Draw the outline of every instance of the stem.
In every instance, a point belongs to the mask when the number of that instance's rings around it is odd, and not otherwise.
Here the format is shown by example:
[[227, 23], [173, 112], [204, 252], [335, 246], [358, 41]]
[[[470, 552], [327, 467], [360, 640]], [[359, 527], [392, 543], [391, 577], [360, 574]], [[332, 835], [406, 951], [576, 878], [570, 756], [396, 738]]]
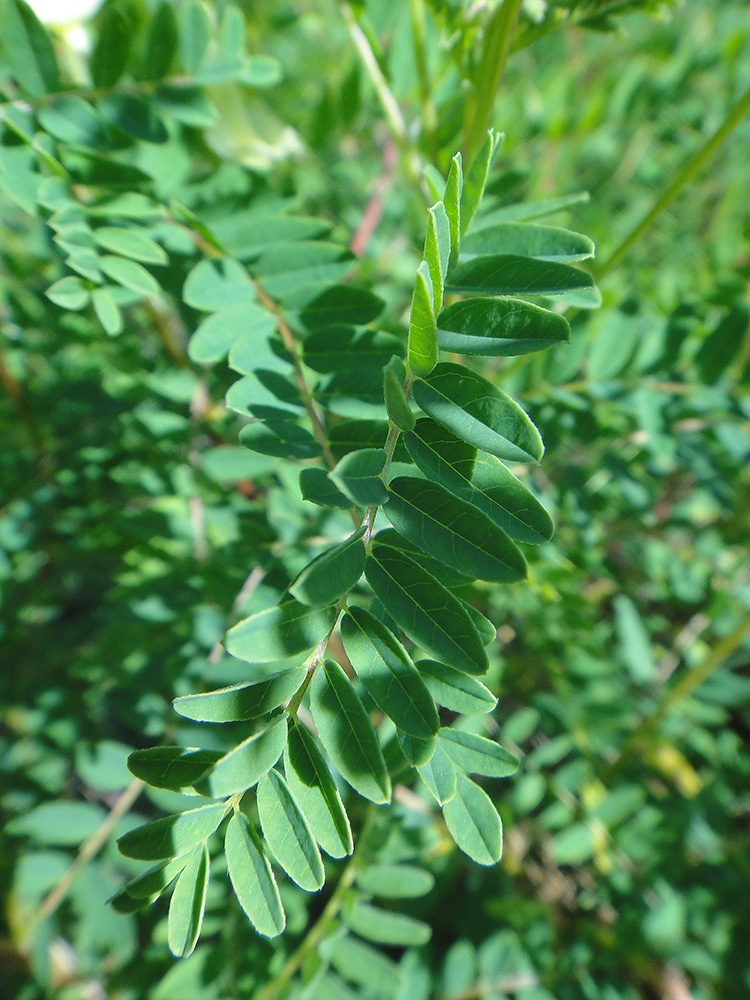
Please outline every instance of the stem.
[[427, 59], [427, 27], [424, 0], [410, 0], [411, 15], [416, 67], [418, 75], [422, 116], [422, 124], [427, 148], [433, 161], [437, 159], [439, 151], [437, 136], [438, 121], [437, 112], [432, 97], [432, 90]]
[[297, 949], [290, 957], [278, 975], [254, 996], [253, 1000], [272, 1000], [290, 980], [303, 964], [306, 959], [318, 946], [327, 933], [343, 904], [346, 892], [352, 884], [362, 860], [362, 854], [375, 819], [375, 807], [370, 805], [357, 841], [357, 847], [351, 859], [343, 871], [334, 891], [320, 917]]
[[652, 208], [627, 236], [611, 255], [600, 267], [595, 269], [595, 276], [599, 281], [619, 264], [633, 245], [652, 225], [702, 169], [728, 138], [750, 108], [750, 89], [730, 109], [720, 127], [690, 158], [665, 191], [660, 195]]
[[464, 118], [466, 122], [463, 147], [464, 162], [470, 165], [480, 148], [491, 123], [494, 104], [507, 60], [510, 52], [511, 44], [522, 6], [523, 0], [504, 0], [491, 17], [485, 32], [481, 59], [467, 103]]

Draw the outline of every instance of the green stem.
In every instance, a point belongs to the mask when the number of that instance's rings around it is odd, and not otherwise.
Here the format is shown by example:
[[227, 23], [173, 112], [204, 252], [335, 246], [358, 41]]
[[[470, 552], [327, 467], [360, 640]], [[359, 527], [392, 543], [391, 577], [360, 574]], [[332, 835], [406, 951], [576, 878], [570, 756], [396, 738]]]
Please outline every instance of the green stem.
[[464, 163], [470, 165], [480, 148], [491, 124], [495, 100], [510, 51], [523, 0], [504, 0], [501, 6], [496, 9], [486, 28], [480, 64], [474, 79], [472, 91], [468, 99], [464, 119], [466, 124], [463, 147]]
[[433, 161], [437, 160], [439, 149], [437, 135], [438, 121], [437, 112], [432, 97], [432, 90], [427, 59], [427, 27], [424, 0], [410, 0], [411, 15], [416, 67], [418, 75], [422, 116], [422, 123], [426, 146]]
[[357, 847], [351, 859], [343, 871], [334, 891], [320, 917], [297, 949], [290, 957], [279, 974], [254, 996], [254, 1000], [272, 1000], [286, 986], [301, 967], [309, 955], [314, 952], [331, 928], [342, 906], [347, 892], [354, 880], [361, 862], [368, 836], [372, 828], [376, 814], [374, 806], [370, 805], [357, 841]]
[[730, 109], [720, 127], [687, 162], [671, 183], [659, 197], [652, 208], [633, 229], [605, 262], [595, 270], [595, 277], [599, 281], [617, 266], [636, 242], [652, 225], [702, 169], [728, 138], [750, 109], [750, 89]]

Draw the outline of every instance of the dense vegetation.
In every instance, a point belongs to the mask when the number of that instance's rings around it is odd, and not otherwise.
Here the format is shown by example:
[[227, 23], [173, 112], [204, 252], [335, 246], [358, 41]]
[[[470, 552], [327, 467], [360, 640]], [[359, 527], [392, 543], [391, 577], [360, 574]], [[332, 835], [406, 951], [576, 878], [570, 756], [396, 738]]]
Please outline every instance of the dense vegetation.
[[748, 882], [750, 590], [747, 553], [750, 443], [750, 267], [746, 153], [750, 132], [750, 40], [745, 3], [580, 0], [275, 2], [108, 0], [84, 27], [45, 29], [22, 0], [0, 0], [0, 468], [2, 919], [0, 993], [16, 1000], [271, 1000], [429, 1000], [621, 1000], [738, 998], [748, 994]]

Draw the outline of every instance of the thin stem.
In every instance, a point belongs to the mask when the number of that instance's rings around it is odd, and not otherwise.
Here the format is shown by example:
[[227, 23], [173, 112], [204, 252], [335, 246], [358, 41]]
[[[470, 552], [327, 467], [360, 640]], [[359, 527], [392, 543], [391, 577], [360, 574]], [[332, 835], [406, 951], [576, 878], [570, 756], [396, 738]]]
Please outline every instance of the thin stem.
[[413, 39], [414, 43], [416, 68], [419, 82], [420, 100], [422, 116], [422, 124], [426, 146], [433, 161], [437, 159], [439, 148], [437, 136], [438, 120], [437, 112], [432, 97], [432, 89], [427, 58], [427, 26], [424, 0], [410, 0]]
[[730, 109], [720, 127], [690, 158], [665, 191], [660, 195], [651, 209], [625, 238], [612, 254], [599, 268], [595, 268], [595, 277], [599, 281], [619, 264], [631, 248], [696, 176], [720, 148], [750, 109], [750, 89]]
[[278, 975], [254, 996], [253, 1000], [272, 1000], [287, 985], [309, 956], [319, 945], [328, 932], [343, 904], [346, 893], [354, 881], [357, 871], [360, 866], [367, 840], [375, 819], [375, 807], [370, 805], [357, 841], [357, 847], [351, 859], [343, 871], [334, 891], [320, 917], [308, 933], [298, 948], [290, 957]]
[[470, 165], [480, 148], [491, 123], [495, 100], [510, 51], [523, 0], [505, 0], [493, 14], [486, 28], [481, 59], [467, 103], [464, 119], [466, 124], [463, 147], [464, 162]]

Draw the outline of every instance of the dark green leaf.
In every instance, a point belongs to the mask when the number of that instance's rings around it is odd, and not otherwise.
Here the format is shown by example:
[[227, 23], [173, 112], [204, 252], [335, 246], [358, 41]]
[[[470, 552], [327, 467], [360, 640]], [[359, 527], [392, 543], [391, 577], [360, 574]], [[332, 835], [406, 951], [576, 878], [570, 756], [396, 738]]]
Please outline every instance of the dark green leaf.
[[127, 884], [122, 891], [138, 899], [149, 900], [164, 893], [185, 867], [190, 855], [183, 855], [178, 858], [167, 862], [163, 862], [154, 866]]
[[454, 596], [407, 555], [387, 545], [375, 545], [366, 563], [366, 576], [375, 593], [387, 611], [413, 641], [437, 658], [471, 674], [484, 674], [488, 667], [487, 655], [474, 625], [465, 610]]
[[587, 237], [563, 228], [516, 222], [508, 222], [482, 228], [465, 236], [461, 248], [461, 257], [466, 260], [479, 256], [502, 254], [512, 254], [546, 260], [565, 262], [579, 261], [594, 256], [594, 243]]
[[327, 660], [316, 671], [311, 687], [311, 712], [322, 742], [334, 765], [348, 783], [364, 797], [376, 803], [390, 801], [391, 786], [378, 740], [368, 714], [346, 675], [337, 663]]
[[120, 852], [127, 857], [145, 860], [158, 860], [176, 857], [186, 852], [211, 835], [217, 828], [226, 814], [226, 807], [224, 803], [204, 806], [178, 814], [171, 815], [146, 824], [127, 833], [117, 841]]
[[428, 375], [434, 368], [438, 358], [437, 326], [436, 325], [434, 295], [430, 273], [428, 264], [424, 260], [419, 266], [417, 271], [411, 309], [407, 350], [408, 363], [412, 371], [417, 375]]
[[428, 553], [457, 570], [477, 579], [499, 582], [517, 581], [526, 577], [526, 563], [520, 551], [503, 530], [494, 525], [486, 515], [437, 484], [411, 477], [398, 477], [389, 484], [390, 499], [384, 510], [389, 520], [401, 534]]
[[285, 717], [278, 717], [261, 731], [248, 738], [218, 760], [195, 785], [198, 791], [216, 798], [224, 798], [252, 787], [270, 770], [282, 754], [287, 738], [287, 726]]
[[311, 332], [330, 325], [365, 325], [373, 320], [382, 312], [384, 305], [382, 300], [367, 290], [345, 285], [337, 285], [322, 292], [306, 305], [300, 315], [301, 323]]
[[102, 10], [99, 30], [90, 60], [91, 75], [95, 88], [108, 89], [116, 84], [123, 74], [128, 63], [133, 35], [133, 26], [118, 5], [106, 4]]
[[518, 404], [482, 376], [462, 366], [450, 363], [440, 363], [426, 380], [418, 379], [414, 384], [414, 398], [423, 411], [466, 442], [507, 460], [522, 462], [542, 460], [544, 448], [539, 432]]
[[218, 752], [175, 746], [137, 750], [128, 757], [128, 768], [132, 774], [154, 787], [171, 789], [177, 791], [191, 787], [221, 756]]
[[457, 266], [448, 279], [447, 291], [460, 294], [503, 295], [530, 295], [534, 294], [557, 295], [580, 289], [590, 289], [594, 287], [593, 279], [584, 271], [566, 264], [509, 254], [499, 254], [474, 258]]
[[361, 330], [350, 326], [335, 326], [310, 334], [303, 343], [303, 358], [306, 365], [315, 371], [323, 374], [336, 373], [343, 371], [367, 371], [378, 370], [385, 366], [394, 354], [400, 355], [403, 351], [403, 345], [395, 336], [368, 329]]
[[303, 667], [282, 672], [259, 681], [245, 682], [205, 693], [179, 697], [173, 700], [174, 710], [183, 717], [200, 722], [221, 723], [243, 721], [260, 717], [281, 705], [293, 695], [304, 680], [305, 672]]
[[436, 736], [432, 736], [424, 739], [415, 737], [401, 730], [397, 730], [397, 741], [403, 756], [409, 764], [415, 767], [419, 767], [429, 762], [434, 754], [437, 744]]
[[329, 549], [313, 559], [301, 572], [289, 589], [289, 593], [301, 603], [314, 607], [320, 607], [333, 603], [341, 596], [349, 592], [359, 580], [364, 570], [365, 558], [365, 547], [362, 540], [366, 529], [362, 527], [343, 542]]
[[506, 357], [523, 355], [569, 341], [570, 330], [567, 320], [561, 315], [517, 299], [472, 298], [456, 302], [443, 311], [438, 318], [438, 341], [441, 349], [462, 354]]
[[345, 509], [350, 506], [351, 501], [335, 487], [325, 471], [319, 468], [306, 468], [300, 471], [299, 482], [302, 498], [319, 506]]
[[259, 783], [257, 793], [258, 813], [265, 841], [278, 863], [295, 883], [308, 892], [314, 892], [321, 888], [326, 879], [319, 851], [304, 815], [283, 778], [276, 770], [271, 770]]
[[401, 730], [418, 738], [427, 739], [437, 732], [440, 724], [435, 706], [423, 680], [406, 652], [392, 633], [380, 622], [361, 607], [350, 607], [341, 624], [341, 634], [347, 654], [365, 689], [375, 702]]
[[353, 931], [362, 937], [380, 944], [402, 947], [418, 947], [426, 943], [431, 938], [431, 929], [427, 924], [404, 915], [384, 910], [362, 901], [357, 901], [350, 908], [343, 910], [343, 922]]
[[501, 778], [516, 773], [519, 765], [518, 760], [497, 743], [475, 734], [454, 729], [442, 729], [439, 738], [455, 765], [465, 771], [490, 777]]
[[323, 850], [333, 858], [340, 858], [352, 853], [353, 844], [350, 826], [339, 792], [313, 736], [307, 729], [297, 722], [292, 722], [289, 729], [288, 743], [284, 753], [284, 764], [287, 781], [309, 824], [313, 833]]
[[422, 676], [428, 689], [437, 703], [452, 711], [466, 715], [477, 714], [484, 714], [493, 710], [497, 704], [497, 700], [488, 688], [476, 678], [433, 660], [419, 660], [416, 665]]
[[203, 919], [209, 878], [210, 864], [207, 848], [205, 843], [194, 851], [178, 879], [170, 902], [168, 920], [168, 943], [170, 951], [177, 957], [186, 957], [192, 953], [199, 937]]
[[164, 122], [154, 109], [153, 103], [136, 95], [115, 93], [110, 95], [100, 102], [99, 107], [108, 122], [130, 136], [149, 143], [162, 144], [167, 142], [169, 135]]
[[477, 450], [432, 420], [422, 419], [417, 422], [414, 431], [405, 436], [406, 445], [412, 458], [425, 475], [440, 482], [444, 487], [481, 510], [497, 525], [513, 537], [525, 542], [540, 543], [553, 537], [554, 527], [548, 514], [538, 501], [497, 458]]
[[365, 448], [346, 455], [338, 463], [329, 475], [334, 484], [354, 503], [365, 506], [381, 504], [388, 499], [388, 492], [382, 477], [382, 473], [386, 458], [386, 452], [381, 448]]
[[357, 871], [356, 878], [357, 886], [364, 892], [377, 897], [398, 899], [405, 898], [416, 898], [428, 894], [435, 885], [435, 877], [426, 869], [404, 864], [370, 864]]
[[456, 770], [452, 761], [439, 741], [434, 751], [428, 762], [418, 767], [420, 777], [439, 805], [443, 805], [455, 796], [457, 785]]
[[235, 813], [231, 818], [227, 827], [225, 850], [228, 869], [234, 891], [243, 910], [258, 933], [267, 937], [275, 937], [282, 933], [286, 924], [285, 915], [274, 876], [269, 863], [264, 854], [257, 834], [241, 813]]
[[494, 865], [502, 856], [502, 824], [499, 816], [487, 793], [464, 775], [459, 773], [457, 777], [457, 786], [455, 795], [443, 807], [443, 813], [448, 830], [458, 847], [478, 864], [485, 865]]
[[39, 98], [56, 89], [59, 84], [59, 74], [53, 44], [48, 33], [25, 0], [4, 0], [0, 5], [0, 59], [22, 90], [32, 98]]
[[275, 419], [249, 425], [242, 429], [239, 436], [241, 443], [251, 450], [262, 454], [276, 456], [283, 459], [295, 458], [300, 459], [317, 458], [321, 452], [321, 447], [310, 432], [291, 419]]
[[145, 79], [153, 81], [161, 79], [168, 74], [177, 51], [179, 38], [176, 14], [173, 5], [167, 0], [162, 0], [152, 17], [147, 36], [143, 66]]
[[230, 654], [249, 663], [270, 663], [285, 659], [313, 648], [327, 635], [334, 625], [337, 615], [335, 608], [312, 609], [292, 600], [249, 616], [230, 629], [224, 646]]

